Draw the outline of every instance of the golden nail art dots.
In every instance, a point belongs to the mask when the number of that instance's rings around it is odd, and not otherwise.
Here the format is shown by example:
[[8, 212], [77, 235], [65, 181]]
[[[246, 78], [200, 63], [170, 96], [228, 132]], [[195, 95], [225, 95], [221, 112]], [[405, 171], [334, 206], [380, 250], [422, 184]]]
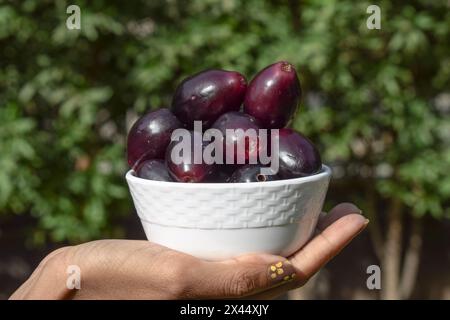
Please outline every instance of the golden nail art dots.
[[296, 276], [295, 272], [289, 275], [285, 275], [286, 271], [286, 269], [282, 262], [279, 262], [269, 267], [270, 278], [274, 280], [278, 278], [284, 282], [288, 282], [293, 280]]
[[293, 279], [297, 276], [295, 275], [297, 274], [293, 273], [289, 276], [285, 276], [283, 279], [283, 281], [290, 281], [295, 280]]

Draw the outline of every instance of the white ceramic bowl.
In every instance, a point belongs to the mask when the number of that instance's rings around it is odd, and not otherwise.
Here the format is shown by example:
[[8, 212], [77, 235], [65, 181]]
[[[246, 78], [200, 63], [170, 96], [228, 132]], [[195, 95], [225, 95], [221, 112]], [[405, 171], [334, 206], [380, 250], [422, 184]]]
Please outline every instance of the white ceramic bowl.
[[126, 177], [135, 206], [148, 240], [207, 260], [220, 260], [247, 253], [268, 253], [287, 256], [301, 248], [312, 237], [326, 194], [331, 174], [330, 168], [324, 165], [319, 173], [306, 177], [257, 183], [181, 183], [154, 181], [138, 178], [132, 170], [127, 173]]

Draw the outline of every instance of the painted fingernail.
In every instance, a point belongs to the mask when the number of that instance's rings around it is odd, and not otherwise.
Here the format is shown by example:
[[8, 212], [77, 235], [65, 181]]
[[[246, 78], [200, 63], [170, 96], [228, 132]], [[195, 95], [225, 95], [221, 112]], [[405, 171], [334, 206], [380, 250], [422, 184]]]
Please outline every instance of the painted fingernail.
[[295, 270], [293, 266], [290, 262], [286, 260], [287, 261], [280, 261], [270, 265], [268, 271], [268, 275], [270, 282], [272, 285], [276, 285], [292, 281], [296, 276]]

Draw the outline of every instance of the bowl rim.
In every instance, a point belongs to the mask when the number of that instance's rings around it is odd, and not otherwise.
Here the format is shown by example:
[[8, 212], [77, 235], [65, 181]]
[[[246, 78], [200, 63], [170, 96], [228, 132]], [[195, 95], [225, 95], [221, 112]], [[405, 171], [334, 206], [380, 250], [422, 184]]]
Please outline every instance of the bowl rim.
[[297, 184], [311, 182], [321, 180], [326, 178], [330, 179], [332, 173], [331, 168], [323, 164], [321, 170], [317, 173], [309, 176], [290, 179], [267, 181], [259, 183], [248, 183], [244, 182], [234, 183], [221, 182], [217, 183], [186, 183], [162, 181], [150, 180], [140, 178], [136, 176], [134, 170], [130, 170], [126, 173], [125, 177], [128, 182], [135, 184], [139, 184], [149, 186], [171, 186], [179, 188], [195, 189], [199, 188], [224, 189], [243, 188], [266, 187], [277, 187], [287, 185]]

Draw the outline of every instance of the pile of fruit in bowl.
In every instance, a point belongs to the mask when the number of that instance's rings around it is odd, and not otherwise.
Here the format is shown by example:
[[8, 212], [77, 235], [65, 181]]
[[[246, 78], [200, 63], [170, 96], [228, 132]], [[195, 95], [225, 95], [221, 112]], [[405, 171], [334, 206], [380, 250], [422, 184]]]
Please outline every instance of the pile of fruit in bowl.
[[268, 253], [288, 256], [304, 245], [313, 234], [326, 194], [331, 174], [330, 169], [321, 163], [321, 157], [313, 143], [303, 135], [288, 127], [298, 108], [301, 97], [301, 90], [298, 76], [292, 64], [282, 61], [273, 64], [263, 69], [248, 83], [243, 75], [237, 72], [220, 70], [207, 70], [186, 78], [175, 90], [170, 108], [163, 108], [147, 113], [137, 120], [130, 130], [127, 143], [128, 163], [131, 168], [126, 175], [133, 201], [147, 237], [152, 242], [208, 260], [224, 259], [251, 252]]
[[[260, 71], [248, 84], [244, 76], [238, 72], [219, 70], [207, 70], [186, 78], [176, 89], [173, 98], [171, 108], [163, 108], [147, 113], [138, 120], [131, 129], [128, 136], [128, 163], [138, 177], [151, 180], [174, 182], [211, 183], [228, 183], [261, 182], [302, 177], [317, 173], [322, 167], [320, 155], [316, 148], [310, 140], [298, 132], [286, 127], [296, 112], [301, 98], [301, 88], [295, 68], [290, 63], [282, 61], [271, 65]], [[222, 145], [220, 161], [209, 163], [202, 161], [194, 161], [196, 150], [200, 153], [199, 159], [209, 144], [204, 138], [207, 130], [214, 132], [215, 146]], [[173, 155], [181, 146], [182, 141], [172, 139], [172, 133], [178, 129], [183, 129], [190, 134], [190, 148], [184, 149], [181, 161], [173, 161]], [[263, 173], [260, 168], [269, 167], [267, 162], [262, 164], [258, 156], [263, 152], [277, 160], [277, 169]], [[277, 150], [272, 153], [270, 142], [277, 138]], [[239, 134], [253, 129], [258, 135]]]

